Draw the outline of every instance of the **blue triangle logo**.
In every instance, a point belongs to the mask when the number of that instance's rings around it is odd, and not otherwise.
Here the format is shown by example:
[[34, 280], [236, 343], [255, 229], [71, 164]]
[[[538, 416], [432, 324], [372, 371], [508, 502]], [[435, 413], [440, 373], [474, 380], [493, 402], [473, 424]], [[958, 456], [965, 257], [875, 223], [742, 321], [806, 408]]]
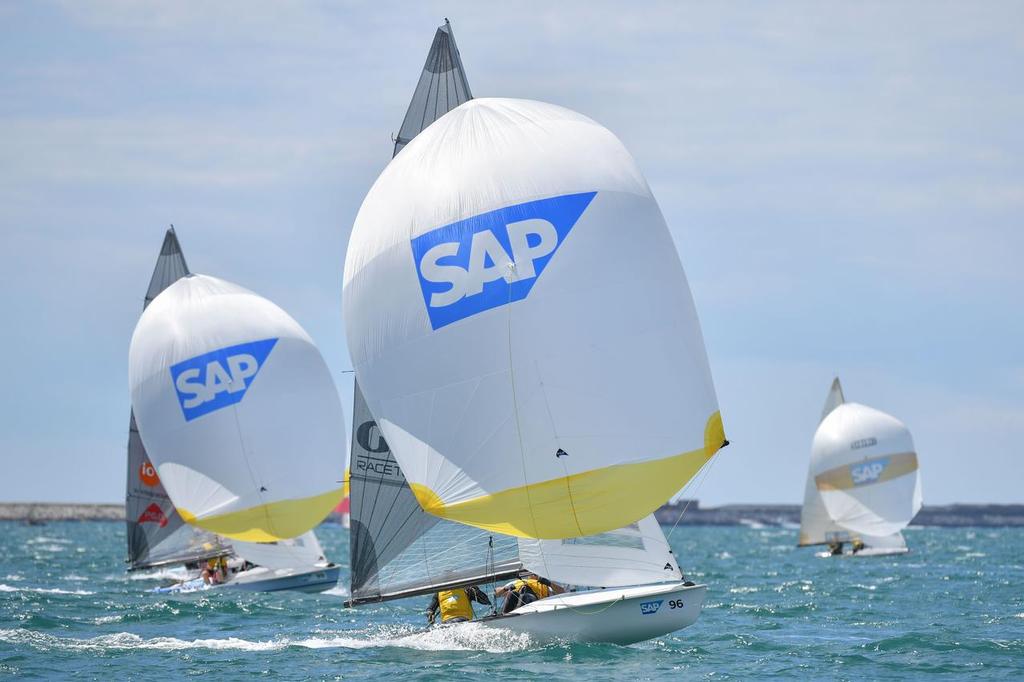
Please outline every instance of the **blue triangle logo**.
[[239, 403], [263, 366], [278, 339], [270, 338], [226, 347], [185, 360], [170, 367], [171, 378], [186, 422], [222, 408]]
[[434, 330], [487, 310], [525, 299], [533, 286], [598, 192], [588, 192], [543, 199], [498, 209], [432, 230], [411, 240], [412, 253], [429, 319]]

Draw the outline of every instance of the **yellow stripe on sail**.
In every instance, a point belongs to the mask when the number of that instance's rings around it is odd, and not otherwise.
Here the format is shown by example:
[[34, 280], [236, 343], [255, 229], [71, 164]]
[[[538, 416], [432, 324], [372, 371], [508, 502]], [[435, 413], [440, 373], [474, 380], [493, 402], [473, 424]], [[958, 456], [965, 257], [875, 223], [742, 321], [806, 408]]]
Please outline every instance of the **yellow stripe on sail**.
[[[815, 476], [816, 487], [820, 491], [847, 490], [857, 487], [885, 482], [913, 472], [918, 469], [918, 460], [914, 451], [871, 458], [833, 468]], [[882, 464], [882, 468], [877, 474], [873, 473], [871, 467]]]
[[623, 527], [652, 512], [673, 495], [699, 471], [722, 446], [725, 440], [720, 412], [715, 412], [707, 421], [703, 448], [658, 460], [617, 465], [541, 482], [447, 505], [428, 487], [413, 482], [410, 486], [424, 510], [439, 517], [496, 532], [526, 538], [554, 539], [596, 534]]
[[178, 512], [187, 523], [229, 538], [250, 542], [272, 542], [295, 537], [315, 527], [334, 509], [342, 498], [343, 489], [339, 488], [312, 497], [274, 502], [220, 515], [198, 518], [186, 509], [178, 508]]

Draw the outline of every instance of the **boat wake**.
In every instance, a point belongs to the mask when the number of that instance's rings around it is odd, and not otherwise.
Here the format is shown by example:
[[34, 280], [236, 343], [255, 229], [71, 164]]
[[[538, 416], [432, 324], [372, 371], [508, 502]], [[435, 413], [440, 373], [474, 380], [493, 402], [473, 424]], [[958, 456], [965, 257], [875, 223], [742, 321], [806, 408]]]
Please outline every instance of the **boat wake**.
[[136, 581], [173, 580], [178, 581], [186, 579], [191, 575], [195, 575], [197, 572], [191, 572], [181, 567], [175, 567], [171, 568], [164, 568], [147, 571], [134, 572], [126, 575], [121, 573], [113, 578], [119, 580], [126, 579]]
[[22, 592], [42, 594], [51, 594], [74, 595], [86, 596], [95, 594], [95, 592], [84, 590], [66, 590], [58, 588], [42, 588], [20, 587], [15, 587], [0, 583], [0, 593], [6, 592], [10, 593], [15, 592]]
[[335, 587], [327, 590], [321, 593], [322, 594], [328, 596], [346, 597], [350, 596], [348, 589], [339, 584]]
[[234, 637], [219, 639], [200, 639], [186, 640], [173, 637], [144, 638], [134, 634], [125, 632], [88, 638], [59, 637], [48, 633], [19, 629], [0, 629], [0, 643], [28, 646], [38, 650], [112, 651], [141, 649], [171, 651], [198, 649], [212, 650], [271, 651], [293, 647], [313, 649], [341, 648], [345, 649], [402, 648], [426, 651], [460, 650], [505, 653], [522, 651], [532, 647], [528, 635], [515, 634], [471, 624], [466, 624], [456, 628], [447, 627], [416, 631], [406, 627], [382, 627], [370, 631], [338, 633], [325, 632], [308, 638], [282, 638], [264, 641], [252, 641]]

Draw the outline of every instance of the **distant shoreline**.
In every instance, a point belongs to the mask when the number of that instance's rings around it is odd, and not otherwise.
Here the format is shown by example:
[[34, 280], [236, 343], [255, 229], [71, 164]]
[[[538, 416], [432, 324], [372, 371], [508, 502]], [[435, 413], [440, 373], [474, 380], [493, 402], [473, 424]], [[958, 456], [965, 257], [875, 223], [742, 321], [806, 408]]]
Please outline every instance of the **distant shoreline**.
[[[699, 526], [792, 526], [800, 523], [800, 506], [779, 504], [735, 504], [716, 507], [701, 507], [698, 501], [682, 501], [674, 505], [664, 505], [655, 513], [660, 523]], [[926, 505], [914, 519], [913, 525], [940, 527], [1024, 527], [1024, 504], [953, 504], [949, 505]], [[34, 503], [0, 503], [0, 521], [46, 524], [50, 522], [73, 521], [124, 521], [124, 506], [119, 504], [53, 503]], [[328, 517], [327, 522], [338, 521], [338, 518]]]

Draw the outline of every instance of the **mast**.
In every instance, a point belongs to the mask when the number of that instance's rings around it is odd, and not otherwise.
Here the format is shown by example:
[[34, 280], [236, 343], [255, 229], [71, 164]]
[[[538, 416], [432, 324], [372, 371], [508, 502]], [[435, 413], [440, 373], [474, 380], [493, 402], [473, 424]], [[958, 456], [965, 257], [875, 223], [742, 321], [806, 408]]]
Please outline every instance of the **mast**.
[[[173, 506], [141, 441], [133, 410], [130, 414], [126, 490], [127, 560], [130, 571], [203, 559], [228, 553], [231, 548], [216, 535], [196, 530], [186, 524]], [[190, 274], [173, 226], [167, 230], [144, 300], [143, 310], [164, 290], [179, 279]]]

